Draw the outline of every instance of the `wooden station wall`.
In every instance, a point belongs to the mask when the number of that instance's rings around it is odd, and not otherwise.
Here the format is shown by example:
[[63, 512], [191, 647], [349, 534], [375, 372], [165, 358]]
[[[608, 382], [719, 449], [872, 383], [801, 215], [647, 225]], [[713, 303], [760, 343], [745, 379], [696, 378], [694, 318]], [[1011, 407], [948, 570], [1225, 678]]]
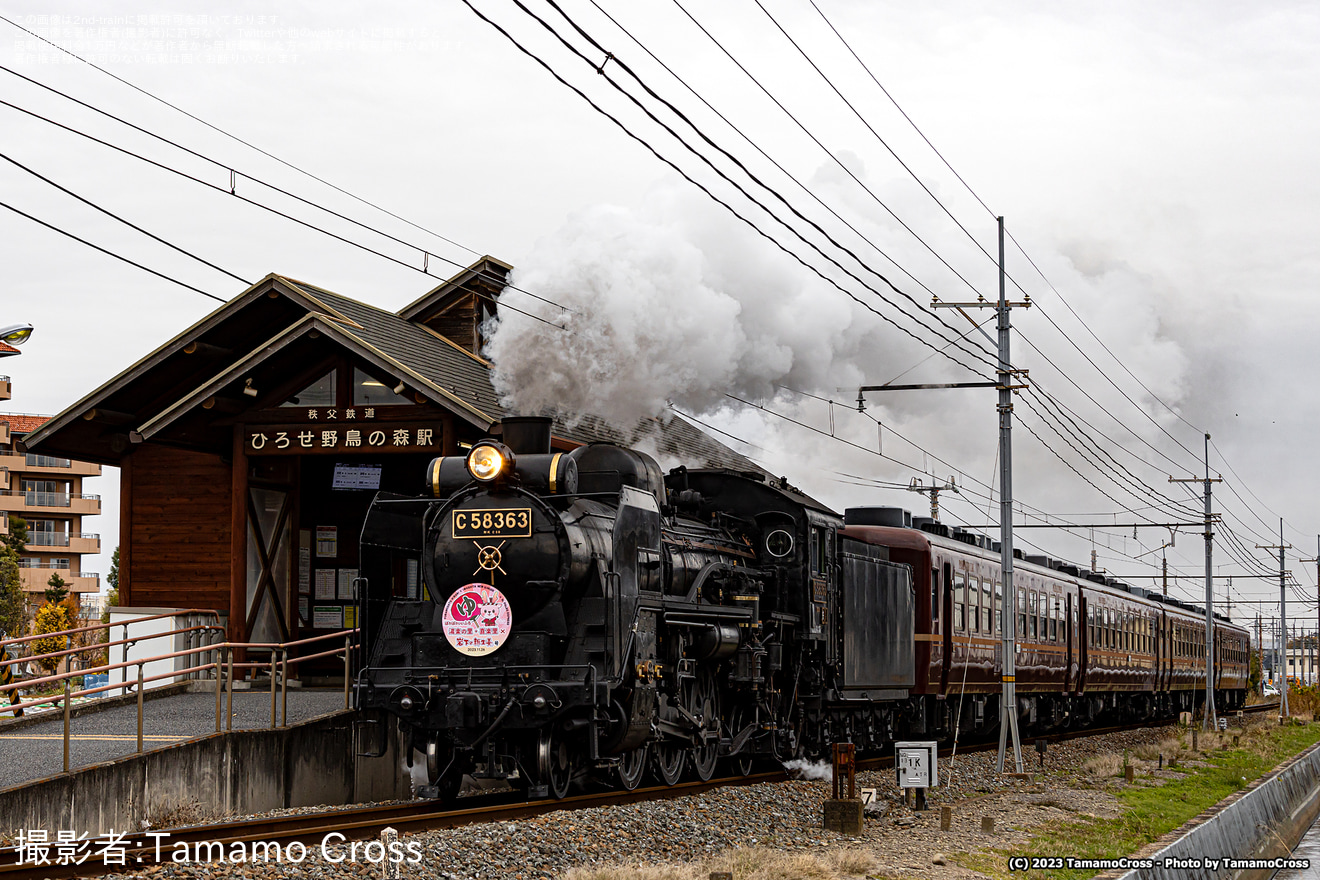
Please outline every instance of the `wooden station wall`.
[[215, 455], [144, 444], [125, 459], [121, 472], [120, 604], [124, 606], [151, 607], [209, 608], [226, 613], [230, 610], [231, 504], [231, 465]]

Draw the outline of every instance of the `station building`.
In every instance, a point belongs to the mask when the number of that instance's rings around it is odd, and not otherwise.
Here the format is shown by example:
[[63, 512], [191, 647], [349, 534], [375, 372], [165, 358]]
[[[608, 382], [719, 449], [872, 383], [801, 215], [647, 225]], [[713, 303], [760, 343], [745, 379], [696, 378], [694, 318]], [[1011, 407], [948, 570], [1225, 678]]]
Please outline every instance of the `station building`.
[[[28, 452], [120, 467], [120, 605], [129, 607], [206, 608], [226, 614], [228, 637], [235, 642], [284, 642], [354, 626], [352, 582], [358, 568], [358, 539], [368, 506], [377, 490], [421, 495], [426, 465], [436, 456], [461, 454], [469, 444], [489, 435], [506, 413], [496, 396], [482, 351], [484, 322], [496, 314], [511, 266], [486, 256], [395, 313], [280, 275], [271, 274], [26, 436]], [[644, 422], [628, 432], [588, 419], [554, 428], [553, 447], [564, 452], [592, 440], [640, 444], [690, 465], [758, 470], [754, 464], [681, 420]]]

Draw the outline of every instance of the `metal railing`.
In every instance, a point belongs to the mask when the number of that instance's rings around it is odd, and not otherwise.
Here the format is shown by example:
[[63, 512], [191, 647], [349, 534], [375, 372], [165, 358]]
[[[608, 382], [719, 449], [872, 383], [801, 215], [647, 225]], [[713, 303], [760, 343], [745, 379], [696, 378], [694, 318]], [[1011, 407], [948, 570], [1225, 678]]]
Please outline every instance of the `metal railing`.
[[69, 468], [73, 465], [70, 459], [51, 456], [41, 455], [33, 453], [25, 453], [25, 466], [32, 467]]
[[[219, 624], [219, 613], [210, 609], [187, 609], [0, 641], [0, 668], [21, 663], [70, 660], [75, 655], [104, 650], [123, 645], [123, 661], [114, 664], [109, 662], [88, 668], [55, 673], [0, 687], [0, 698], [9, 691], [62, 682], [62, 693], [23, 701], [5, 707], [0, 700], [0, 713], [59, 704], [63, 705], [64, 772], [69, 772], [70, 716], [72, 699], [116, 690], [137, 692], [137, 752], [143, 752], [143, 718], [144, 686], [152, 682], [183, 677], [214, 679], [216, 704], [215, 730], [221, 732], [222, 694], [228, 693], [228, 710], [224, 730], [232, 730], [234, 675], [236, 669], [270, 670], [271, 728], [287, 726], [287, 687], [289, 667], [311, 660], [342, 655], [344, 668], [344, 708], [350, 708], [351, 655], [356, 628], [285, 643], [204, 642], [208, 633], [223, 633], [225, 628]], [[214, 616], [216, 623], [195, 625], [129, 638], [128, 625], [193, 614]], [[127, 649], [139, 641], [186, 635], [190, 645], [185, 649], [128, 660]], [[5, 659], [8, 646], [61, 637], [65, 639], [66, 649], [22, 658]], [[95, 687], [71, 690], [72, 679], [136, 667], [136, 684], [127, 678]], [[70, 646], [72, 636], [108, 629], [117, 626], [124, 626], [125, 638], [77, 647]], [[344, 643], [332, 649], [290, 658], [289, 649], [341, 638]], [[187, 666], [148, 676], [143, 671], [147, 664], [180, 658], [187, 657]], [[235, 662], [235, 650], [264, 649], [272, 651], [269, 661], [252, 660]], [[281, 713], [276, 714], [277, 680], [282, 704]], [[199, 662], [207, 654], [211, 660]]]
[[[99, 501], [102, 497], [98, 494], [58, 492], [39, 490], [17, 489], [0, 490], [0, 496], [25, 496], [26, 503], [33, 504], [35, 499], [42, 499], [40, 503], [44, 506], [68, 506], [71, 499], [94, 500]], [[47, 499], [57, 499], [57, 503], [48, 503]]]
[[98, 541], [99, 543], [100, 535], [95, 533], [41, 532], [30, 531], [27, 543], [28, 547], [48, 546], [57, 547], [64, 547], [69, 546], [72, 539]]

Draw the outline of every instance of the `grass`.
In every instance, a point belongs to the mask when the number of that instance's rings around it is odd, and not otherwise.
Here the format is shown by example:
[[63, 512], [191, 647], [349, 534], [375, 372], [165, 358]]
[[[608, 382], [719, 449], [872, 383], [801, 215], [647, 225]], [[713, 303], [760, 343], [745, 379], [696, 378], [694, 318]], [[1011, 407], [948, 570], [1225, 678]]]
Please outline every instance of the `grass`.
[[[1278, 725], [1262, 719], [1242, 730], [1199, 737], [1199, 754], [1191, 750], [1189, 731], [1147, 749], [1139, 749], [1132, 763], [1136, 768], [1137, 784], [1115, 790], [1123, 814], [1116, 818], [1075, 822], [1040, 830], [1028, 846], [1020, 850], [958, 855], [957, 863], [996, 878], [1020, 880], [1070, 880], [1094, 876], [1094, 870], [1038, 870], [1010, 873], [1007, 868], [1008, 857], [1017, 855], [1116, 858], [1132, 853], [1178, 826], [1320, 740], [1320, 725]], [[1167, 761], [1177, 755], [1179, 775], [1153, 786], [1149, 774], [1162, 753]], [[1084, 772], [1122, 778], [1123, 760], [1119, 758], [1084, 768]], [[1235, 733], [1241, 738], [1238, 748], [1230, 746]]]
[[736, 880], [841, 880], [867, 876], [875, 866], [875, 861], [866, 851], [855, 849], [837, 849], [819, 853], [787, 853], [759, 847], [749, 847], [729, 850], [707, 861], [690, 863], [653, 865], [612, 865], [573, 868], [566, 874], [564, 880], [706, 880], [714, 872], [730, 872]]

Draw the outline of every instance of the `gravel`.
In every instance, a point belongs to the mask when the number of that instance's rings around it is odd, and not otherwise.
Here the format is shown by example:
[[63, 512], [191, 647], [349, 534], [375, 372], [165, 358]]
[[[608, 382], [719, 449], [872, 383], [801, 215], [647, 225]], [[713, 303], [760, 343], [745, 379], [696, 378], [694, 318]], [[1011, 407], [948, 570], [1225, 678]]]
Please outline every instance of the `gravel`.
[[[828, 781], [795, 780], [725, 788], [697, 795], [621, 806], [562, 811], [515, 822], [490, 823], [409, 835], [402, 841], [421, 857], [420, 863], [402, 865], [402, 877], [478, 880], [485, 878], [558, 878], [575, 865], [661, 863], [707, 859], [729, 848], [763, 847], [781, 851], [818, 852], [830, 847], [868, 845], [896, 874], [929, 872], [933, 850], [964, 851], [981, 845], [1003, 847], [1026, 841], [1025, 829], [1053, 817], [1111, 813], [1113, 797], [1102, 790], [1115, 782], [1088, 780], [1077, 770], [1089, 757], [1119, 753], [1171, 736], [1170, 728], [1148, 728], [1048, 745], [1043, 773], [1033, 742], [1023, 742], [1024, 760], [1036, 779], [1014, 779], [995, 772], [995, 751], [940, 759], [940, 787], [929, 792], [929, 810], [920, 814], [904, 804], [891, 770], [859, 773], [858, 787], [878, 789], [879, 815], [868, 816], [865, 837], [854, 841], [821, 829], [822, 802], [832, 794]], [[316, 846], [300, 864], [266, 862], [243, 864], [167, 864], [106, 877], [166, 878], [279, 877], [381, 877], [382, 869], [360, 845], [355, 854], [338, 845], [327, 848], [328, 862]], [[939, 832], [940, 805], [955, 805], [954, 833]], [[995, 817], [996, 837], [980, 834], [981, 815]], [[976, 876], [952, 865], [941, 869], [941, 877]]]

